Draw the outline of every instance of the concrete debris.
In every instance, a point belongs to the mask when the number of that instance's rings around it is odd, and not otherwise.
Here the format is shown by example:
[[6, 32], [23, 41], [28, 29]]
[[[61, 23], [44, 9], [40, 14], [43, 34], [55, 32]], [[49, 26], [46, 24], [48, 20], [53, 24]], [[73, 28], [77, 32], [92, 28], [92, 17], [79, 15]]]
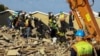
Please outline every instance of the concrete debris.
[[65, 34], [68, 35], [73, 35], [75, 33], [73, 31], [69, 31]]
[[53, 42], [49, 39], [46, 39], [44, 37], [42, 41], [49, 43]]
[[36, 45], [38, 44], [38, 41], [34, 41], [33, 44]]
[[8, 50], [7, 55], [8, 56], [19, 56], [20, 54], [19, 55], [18, 50]]
[[43, 46], [40, 50], [39, 48], [39, 52], [43, 55], [45, 54], [45, 48]]
[[[63, 50], [68, 48], [67, 47], [67, 46], [63, 44], [61, 44], [63, 45], [60, 44], [62, 43], [57, 42], [57, 38], [55, 38], [52, 40], [51, 38], [47, 38], [39, 39], [37, 36], [35, 37], [24, 38], [20, 36], [20, 31], [12, 29], [10, 29], [9, 30], [6, 29], [9, 29], [7, 27], [5, 26], [1, 28], [0, 31], [0, 56], [67, 56], [64, 54], [68, 53], [66, 51], [63, 55], [59, 53], [63, 53]], [[53, 44], [52, 46], [53, 41], [55, 43], [56, 41], [56, 44]], [[3, 31], [3, 30], [7, 30], [8, 31], [1, 32]], [[62, 46], [66, 46], [64, 47], [61, 46], [64, 45]]]

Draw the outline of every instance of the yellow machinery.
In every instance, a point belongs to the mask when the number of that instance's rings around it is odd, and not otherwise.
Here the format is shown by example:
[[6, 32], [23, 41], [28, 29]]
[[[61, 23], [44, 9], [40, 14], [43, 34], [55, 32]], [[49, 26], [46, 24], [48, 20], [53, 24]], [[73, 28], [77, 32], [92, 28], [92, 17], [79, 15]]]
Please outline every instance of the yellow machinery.
[[[100, 30], [94, 16], [91, 8], [91, 5], [90, 5], [88, 0], [67, 0], [72, 11], [79, 26], [79, 28], [83, 29], [83, 27], [82, 23], [84, 23], [88, 31], [88, 35], [89, 35], [93, 36], [90, 38], [96, 38], [94, 39], [98, 42], [100, 42]], [[93, 1], [94, 3], [94, 0]], [[84, 22], [81, 22], [82, 21]]]

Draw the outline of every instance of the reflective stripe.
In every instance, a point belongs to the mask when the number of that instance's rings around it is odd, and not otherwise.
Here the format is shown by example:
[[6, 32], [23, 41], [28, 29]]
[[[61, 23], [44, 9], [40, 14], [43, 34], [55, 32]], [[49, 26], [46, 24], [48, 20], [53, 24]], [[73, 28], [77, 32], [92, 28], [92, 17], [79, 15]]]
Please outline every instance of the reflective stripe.
[[79, 42], [74, 45], [76, 47], [77, 55], [79, 56], [84, 55], [88, 54], [86, 55], [91, 55], [92, 53], [92, 45], [87, 42], [83, 41]]

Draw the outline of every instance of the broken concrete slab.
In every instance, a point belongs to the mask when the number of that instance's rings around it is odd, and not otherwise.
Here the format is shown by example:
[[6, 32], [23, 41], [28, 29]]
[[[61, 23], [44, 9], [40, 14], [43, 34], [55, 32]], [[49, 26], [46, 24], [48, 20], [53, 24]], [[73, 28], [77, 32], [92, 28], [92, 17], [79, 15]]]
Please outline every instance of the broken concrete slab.
[[7, 55], [8, 56], [20, 56], [19, 51], [18, 53], [18, 49], [13, 49], [15, 50], [8, 50]]

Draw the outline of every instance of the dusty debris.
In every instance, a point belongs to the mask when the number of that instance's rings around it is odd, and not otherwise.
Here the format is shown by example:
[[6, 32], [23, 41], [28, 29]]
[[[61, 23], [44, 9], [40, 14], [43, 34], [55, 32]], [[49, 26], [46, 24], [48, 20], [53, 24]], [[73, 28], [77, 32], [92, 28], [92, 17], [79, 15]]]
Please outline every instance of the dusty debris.
[[43, 47], [38, 50], [43, 56], [45, 53], [45, 48]]
[[33, 45], [37, 45], [38, 43], [38, 41], [34, 41], [33, 44]]
[[50, 40], [52, 39], [46, 39], [44, 37], [42, 41], [49, 43], [53, 42]]
[[7, 55], [8, 56], [19, 56], [20, 55], [18, 51], [18, 48], [17, 50], [15, 49], [13, 50], [8, 50]]
[[74, 32], [73, 31], [69, 31], [65, 33], [67, 34], [66, 35], [70, 36], [74, 34]]
[[[20, 56], [18, 55], [23, 56], [61, 56], [59, 55], [64, 56], [66, 56], [66, 51], [63, 55], [63, 50], [67, 49], [68, 48], [64, 45], [62, 45], [66, 47], [61, 47], [63, 46], [58, 43], [52, 45], [52, 41], [51, 38], [47, 38], [39, 39], [36, 37], [31, 37], [27, 38], [27, 39], [20, 36], [20, 32], [12, 29], [11, 29], [7, 31], [9, 32], [8, 33], [6, 32], [1, 33], [3, 32], [0, 30], [0, 48], [3, 47], [4, 52], [3, 50], [2, 52], [0, 51], [0, 55], [1, 56], [5, 56], [3, 55], [8, 56]], [[4, 31], [6, 28], [7, 27], [3, 27]], [[0, 49], [1, 50], [3, 49]]]

